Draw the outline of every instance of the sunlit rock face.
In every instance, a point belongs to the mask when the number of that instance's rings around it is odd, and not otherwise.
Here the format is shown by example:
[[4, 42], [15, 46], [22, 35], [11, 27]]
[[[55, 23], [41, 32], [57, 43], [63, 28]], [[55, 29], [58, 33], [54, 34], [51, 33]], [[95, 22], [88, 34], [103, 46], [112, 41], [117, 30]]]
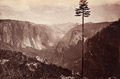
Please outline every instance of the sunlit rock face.
[[49, 46], [55, 46], [61, 39], [62, 38], [63, 38], [66, 33], [74, 27], [77, 25], [73, 23], [68, 23], [60, 24], [50, 25], [36, 24], [29, 22], [25, 21], [11, 20], [5, 19], [1, 19], [0, 22], [0, 41], [3, 42], [10, 44], [14, 46], [23, 48], [30, 47], [41, 50], [42, 49], [46, 49], [48, 45]]
[[77, 45], [78, 41], [81, 40], [82, 40], [82, 34], [80, 30], [76, 30], [74, 31], [73, 31], [71, 35], [70, 44], [68, 45], [73, 46]]
[[[78, 41], [82, 39], [82, 30], [81, 32], [82, 25], [76, 24], [74, 28], [73, 28], [65, 34], [63, 38], [61, 39], [57, 45], [57, 48], [56, 49], [58, 53], [60, 51], [58, 50], [65, 49], [72, 47], [75, 47], [78, 43]], [[93, 36], [98, 32], [109, 25], [110, 24], [112, 23], [110, 22], [104, 22], [100, 23], [86, 23], [84, 29], [85, 27], [85, 35], [84, 33], [85, 37], [84, 36], [85, 41], [84, 42], [89, 38], [91, 38]]]
[[44, 26], [46, 25], [39, 25], [32, 23], [24, 21], [7, 20], [0, 20], [0, 41], [11, 44], [12, 45], [18, 47], [27, 48], [25, 47], [30, 47], [38, 49], [41, 49], [39, 50], [46, 48], [48, 44], [47, 45], [48, 41], [50, 41], [50, 37], [49, 39], [50, 34]]

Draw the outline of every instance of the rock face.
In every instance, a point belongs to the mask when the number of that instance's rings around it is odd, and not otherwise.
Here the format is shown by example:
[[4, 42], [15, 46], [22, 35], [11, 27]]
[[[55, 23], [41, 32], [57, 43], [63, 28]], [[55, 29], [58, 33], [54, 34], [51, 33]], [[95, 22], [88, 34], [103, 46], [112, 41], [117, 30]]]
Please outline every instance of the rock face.
[[11, 44], [12, 45], [16, 47], [24, 48], [28, 47], [37, 48], [35, 49], [40, 49], [40, 50], [45, 48], [50, 44], [48, 43], [52, 40], [49, 38], [51, 34], [49, 33], [50, 32], [46, 30], [49, 30], [44, 27], [46, 25], [37, 25], [33, 23], [23, 21], [7, 20], [0, 20], [0, 41]]
[[[60, 41], [58, 44], [56, 49], [57, 49], [59, 53], [59, 49], [60, 50], [63, 48], [67, 48], [76, 46], [79, 40], [81, 40], [81, 35], [82, 35], [81, 31], [82, 33], [81, 28], [83, 26], [76, 24], [76, 27], [75, 27], [68, 32]], [[102, 28], [104, 28], [108, 26], [108, 25], [112, 23], [109, 22], [105, 22], [101, 23], [86, 23], [85, 26], [85, 39], [86, 41], [89, 37], [90, 38], [95, 35], [98, 31], [102, 30]]]
[[0, 21], [0, 41], [6, 43], [7, 43], [16, 47], [23, 48], [30, 47], [40, 50], [45, 49], [49, 46], [55, 46], [64, 35], [70, 30], [77, 25], [73, 23], [58, 24], [54, 25], [51, 25], [47, 26], [49, 25], [35, 24], [30, 22], [24, 21], [12, 20], [4, 19], [6, 20], [2, 19]]
[[85, 61], [84, 66], [85, 76], [89, 76], [92, 79], [95, 77], [108, 78], [106, 77], [117, 76], [115, 77], [120, 78], [120, 55], [119, 57], [120, 53], [119, 49], [120, 47], [120, 20], [115, 22], [114, 22], [109, 26], [106, 28], [105, 28], [100, 32], [99, 32], [94, 36], [88, 40], [87, 41], [87, 45], [85, 57]]
[[[63, 38], [58, 44], [56, 48], [56, 58], [57, 56], [56, 60], [58, 60], [58, 63], [56, 63], [62, 66], [70, 69], [74, 71], [75, 72], [79, 72], [81, 68], [81, 63], [80, 65], [81, 61], [81, 50], [82, 52], [81, 47], [81, 25], [78, 25], [75, 27], [66, 34]], [[104, 28], [111, 24], [111, 22], [104, 22], [102, 23], [89, 23], [85, 24], [85, 41], [93, 36], [98, 32], [102, 30], [102, 28]]]

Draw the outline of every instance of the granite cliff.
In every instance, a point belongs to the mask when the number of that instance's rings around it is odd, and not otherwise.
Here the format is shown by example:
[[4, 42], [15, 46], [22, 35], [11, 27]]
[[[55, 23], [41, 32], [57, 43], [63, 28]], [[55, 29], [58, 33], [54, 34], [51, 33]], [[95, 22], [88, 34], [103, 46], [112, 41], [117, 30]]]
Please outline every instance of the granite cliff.
[[51, 38], [50, 37], [51, 33], [49, 33], [48, 28], [45, 28], [46, 25], [40, 25], [32, 23], [25, 21], [9, 20], [0, 20], [0, 41], [3, 42], [4, 42], [19, 48], [23, 48], [30, 47], [41, 50], [41, 49], [45, 49], [49, 44], [51, 42]]

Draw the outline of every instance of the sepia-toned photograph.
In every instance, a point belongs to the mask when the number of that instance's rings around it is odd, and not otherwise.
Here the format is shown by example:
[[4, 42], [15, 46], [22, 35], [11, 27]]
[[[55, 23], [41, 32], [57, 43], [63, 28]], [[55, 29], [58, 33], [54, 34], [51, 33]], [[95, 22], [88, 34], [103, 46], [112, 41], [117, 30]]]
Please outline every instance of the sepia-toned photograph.
[[120, 0], [0, 0], [0, 79], [120, 79]]

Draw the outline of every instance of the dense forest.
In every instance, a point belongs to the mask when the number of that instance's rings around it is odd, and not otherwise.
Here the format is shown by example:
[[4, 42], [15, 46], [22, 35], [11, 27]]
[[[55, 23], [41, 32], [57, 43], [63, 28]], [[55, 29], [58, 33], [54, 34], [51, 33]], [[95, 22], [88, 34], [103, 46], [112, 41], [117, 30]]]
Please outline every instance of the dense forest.
[[105, 79], [109, 77], [117, 77], [119, 79], [120, 77], [120, 56], [119, 58], [120, 54], [120, 50], [119, 52], [120, 46], [120, 20], [119, 20], [117, 21], [116, 21], [111, 24], [106, 28], [105, 28], [99, 32], [94, 36], [91, 38], [87, 40], [86, 45], [85, 61], [84, 66], [84, 71], [85, 71], [84, 75], [87, 76], [91, 77], [91, 79], [96, 77], [100, 78], [104, 78]]
[[52, 78], [59, 79], [62, 75], [65, 76], [72, 76], [72, 72], [69, 70], [61, 67], [55, 66], [57, 65], [49, 64], [50, 65], [41, 62], [36, 59], [37, 58], [28, 57], [23, 54], [20, 52], [12, 51], [4, 50], [0, 50], [0, 78], [5, 79], [14, 79], [23, 78], [21, 79], [25, 78], [34, 79], [32, 78], [37, 79], [37, 78], [39, 79], [43, 77], [48, 78]]

